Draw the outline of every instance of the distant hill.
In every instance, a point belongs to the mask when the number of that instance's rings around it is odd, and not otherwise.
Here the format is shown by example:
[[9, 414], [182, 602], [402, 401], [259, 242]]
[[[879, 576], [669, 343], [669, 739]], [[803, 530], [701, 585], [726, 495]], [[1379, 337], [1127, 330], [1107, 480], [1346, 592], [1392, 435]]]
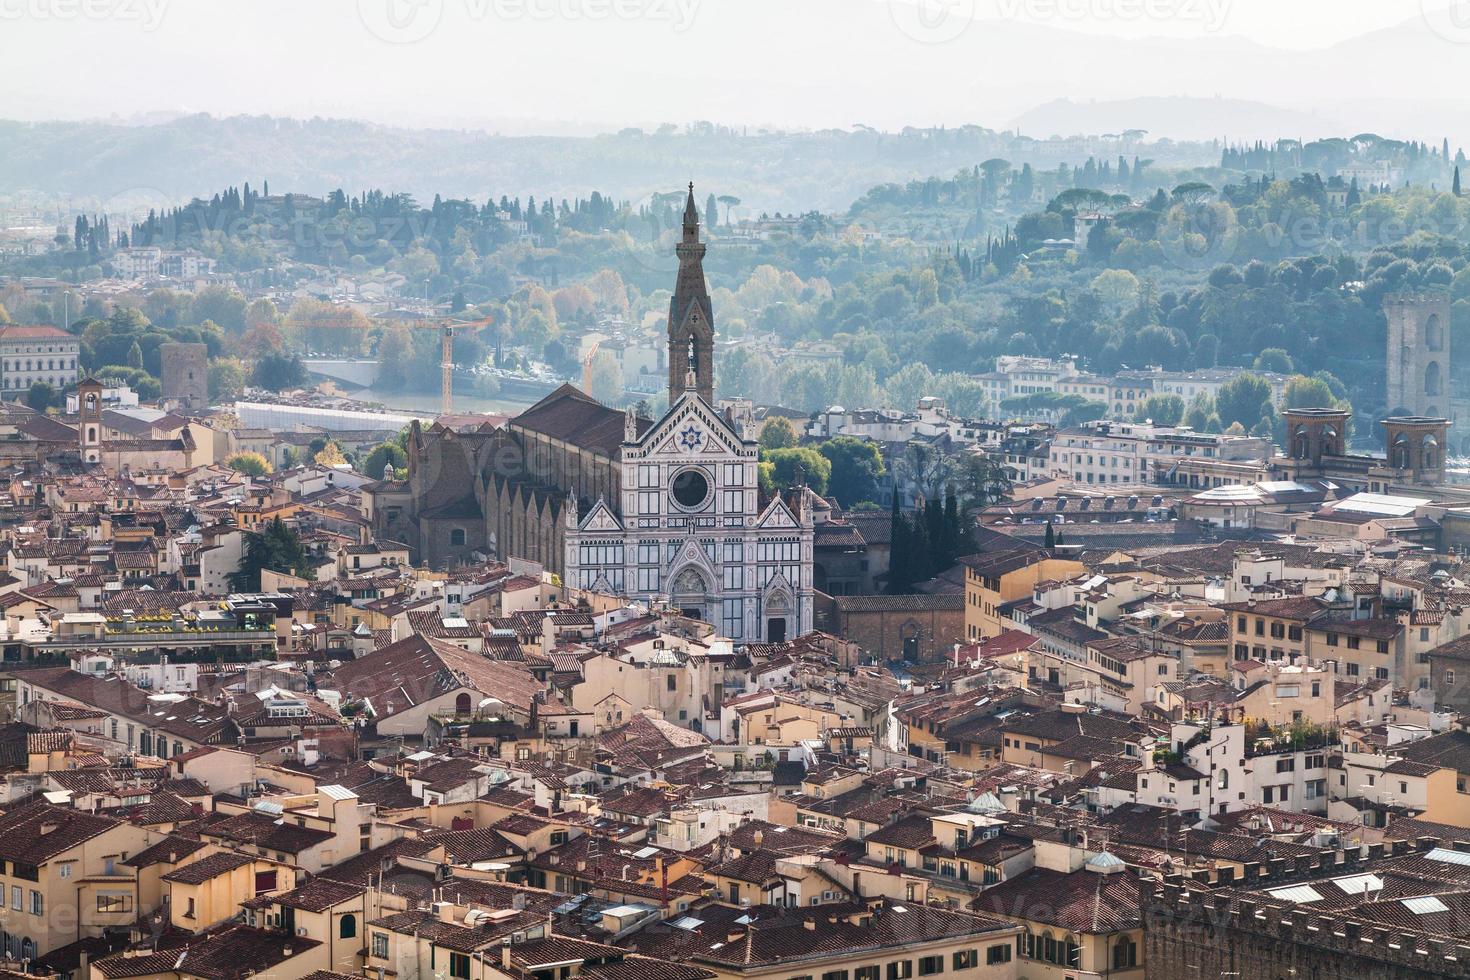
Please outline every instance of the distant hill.
[[[60, 196], [81, 207], [85, 200], [157, 200], [164, 206], [248, 180], [257, 190], [268, 179], [272, 190], [322, 194], [339, 187], [352, 195], [368, 187], [412, 193], [426, 202], [435, 194], [483, 201], [490, 196], [585, 197], [595, 189], [618, 200], [645, 201], [651, 193], [676, 191], [693, 178], [700, 194], [734, 195], [746, 206], [766, 211], [842, 210], [875, 185], [950, 174], [997, 156], [1024, 162], [1010, 134], [973, 127], [931, 132], [826, 131], [813, 133], [745, 133], [707, 127], [696, 132], [636, 133], [590, 137], [500, 136], [482, 132], [396, 128], [358, 121], [194, 115], [149, 126], [96, 122], [29, 123], [0, 121], [0, 186], [4, 192]], [[1192, 166], [1214, 163], [1218, 150], [1201, 146], [1173, 148], [1175, 163]]]
[[1036, 107], [1012, 120], [1010, 127], [1035, 138], [1084, 133], [1119, 133], [1127, 129], [1146, 129], [1151, 136], [1183, 140], [1225, 139], [1234, 142], [1260, 139], [1270, 142], [1286, 136], [1308, 140], [1329, 136], [1337, 136], [1354, 129], [1352, 124], [1317, 114], [1292, 110], [1258, 102], [1221, 98], [1210, 99], [1186, 97], [1145, 97], [1132, 99], [1091, 102], [1058, 99]]

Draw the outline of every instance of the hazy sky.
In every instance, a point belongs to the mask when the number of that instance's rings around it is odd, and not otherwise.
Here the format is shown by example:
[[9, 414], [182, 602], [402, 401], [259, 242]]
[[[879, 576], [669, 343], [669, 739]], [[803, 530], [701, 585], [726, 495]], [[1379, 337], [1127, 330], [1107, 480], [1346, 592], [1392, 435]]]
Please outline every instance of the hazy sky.
[[[1336, 78], [1308, 78], [1316, 94], [1301, 95], [1299, 84], [1270, 84], [1270, 55], [1254, 45], [1282, 49], [1282, 63], [1390, 26], [1433, 37], [1423, 7], [1444, 8], [1448, 0], [0, 0], [0, 117], [39, 120], [189, 111], [354, 117], [417, 125], [486, 125], [510, 130], [708, 119], [748, 125], [825, 126], [863, 122], [881, 126], [973, 121], [996, 127], [1041, 101], [1154, 95], [1235, 96], [1318, 110], [1312, 99], [1332, 99]], [[1470, 51], [1470, 0], [1458, 0], [1439, 30], [1438, 47], [1408, 56], [1409, 61], [1464, 63]], [[1353, 84], [1372, 84], [1357, 97], [1416, 98], [1415, 79], [1368, 64]], [[1238, 48], [1255, 60], [1239, 79], [1188, 70], [1196, 50], [1228, 57]], [[1428, 93], [1458, 99], [1458, 89], [1438, 87]]]

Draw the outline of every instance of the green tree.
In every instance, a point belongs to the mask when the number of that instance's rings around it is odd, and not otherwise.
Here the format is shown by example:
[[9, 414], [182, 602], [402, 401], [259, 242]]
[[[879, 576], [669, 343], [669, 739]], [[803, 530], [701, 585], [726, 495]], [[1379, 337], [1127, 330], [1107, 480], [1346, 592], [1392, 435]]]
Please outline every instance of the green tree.
[[1215, 398], [1217, 413], [1223, 426], [1228, 427], [1237, 423], [1246, 428], [1255, 427], [1264, 414], [1272, 414], [1272, 394], [1270, 384], [1263, 378], [1253, 373], [1243, 373], [1221, 385]]
[[244, 331], [246, 324], [247, 303], [244, 297], [232, 287], [211, 284], [198, 292], [191, 303], [189, 318], [192, 323], [202, 323], [207, 320], [212, 321], [226, 330], [237, 334]]
[[1287, 380], [1283, 395], [1283, 407], [1288, 408], [1334, 408], [1338, 406], [1338, 400], [1327, 383], [1320, 378], [1295, 375]]
[[762, 460], [773, 465], [772, 473], [777, 489], [805, 485], [820, 495], [826, 495], [833, 466], [827, 458], [817, 451], [806, 447], [792, 447], [763, 451]]
[[307, 372], [298, 355], [275, 352], [268, 352], [257, 360], [251, 374], [251, 385], [276, 392], [303, 387], [309, 382]]
[[244, 553], [239, 570], [230, 576], [231, 585], [237, 592], [258, 592], [261, 587], [261, 572], [266, 569], [305, 578], [310, 574], [309, 555], [298, 534], [278, 517], [271, 519], [258, 533], [247, 532]]
[[209, 396], [212, 403], [233, 402], [243, 393], [246, 377], [243, 364], [236, 358], [220, 358], [210, 364], [208, 376]]
[[407, 468], [407, 455], [403, 448], [395, 443], [383, 443], [373, 449], [362, 463], [361, 473], [376, 480], [383, 478], [387, 467], [391, 465], [395, 470]]
[[1201, 392], [1193, 398], [1184, 416], [1184, 423], [1197, 432], [1211, 433], [1220, 431], [1221, 425], [1216, 409], [1215, 400], [1207, 393]]
[[38, 412], [44, 412], [57, 403], [57, 396], [56, 389], [49, 383], [42, 381], [36, 381], [27, 392], [26, 401], [28, 406]]
[[822, 443], [816, 448], [830, 463], [829, 487], [832, 494], [844, 508], [849, 508], [859, 502], [875, 500], [878, 492], [878, 482], [885, 474], [885, 467], [877, 446], [872, 442], [848, 436], [841, 436]]
[[795, 447], [798, 441], [797, 434], [789, 419], [783, 416], [775, 416], [767, 419], [762, 428], [759, 438], [759, 445], [762, 450], [770, 450], [785, 449]]
[[413, 344], [408, 328], [401, 326], [394, 326], [385, 330], [379, 339], [377, 351], [378, 365], [375, 383], [378, 388], [388, 391], [401, 390], [408, 382], [408, 368], [413, 352]]
[[985, 507], [1003, 500], [1010, 494], [1011, 482], [1008, 474], [1001, 461], [984, 453], [972, 452], [961, 456], [953, 469], [954, 485], [964, 508]]
[[231, 456], [225, 461], [225, 465], [232, 470], [254, 477], [261, 477], [269, 474], [273, 471], [270, 464], [261, 454], [253, 452], [241, 452]]
[[1184, 416], [1186, 408], [1182, 398], [1176, 394], [1151, 395], [1142, 405], [1140, 413], [1144, 419], [1151, 419], [1155, 425], [1170, 426], [1178, 425]]
[[1254, 360], [1254, 370], [1282, 374], [1290, 374], [1294, 369], [1293, 361], [1285, 349], [1272, 347], [1261, 350]]
[[140, 345], [135, 339], [128, 349], [126, 360], [127, 366], [134, 369], [143, 369], [143, 354]]

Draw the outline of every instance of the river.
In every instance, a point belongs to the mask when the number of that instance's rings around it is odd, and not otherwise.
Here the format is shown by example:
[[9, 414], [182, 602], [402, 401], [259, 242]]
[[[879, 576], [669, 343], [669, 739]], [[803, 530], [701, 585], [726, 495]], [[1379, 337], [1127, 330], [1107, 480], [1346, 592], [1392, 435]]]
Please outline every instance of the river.
[[[493, 398], [486, 398], [471, 394], [473, 380], [456, 378], [453, 405], [456, 414], [486, 413], [513, 416], [538, 401], [544, 395], [530, 391], [499, 395]], [[380, 391], [370, 387], [353, 391], [339, 389], [337, 393], [352, 400], [368, 403], [376, 403], [395, 413], [416, 415], [426, 418], [436, 417], [440, 412], [440, 396], [436, 393], [422, 392]]]

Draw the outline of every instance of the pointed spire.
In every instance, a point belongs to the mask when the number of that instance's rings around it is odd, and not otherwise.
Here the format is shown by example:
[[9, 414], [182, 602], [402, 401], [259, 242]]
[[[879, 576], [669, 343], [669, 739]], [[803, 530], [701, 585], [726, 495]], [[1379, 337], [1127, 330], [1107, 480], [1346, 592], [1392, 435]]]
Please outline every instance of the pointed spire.
[[688, 186], [688, 195], [683, 220], [683, 239], [685, 243], [693, 243], [699, 241], [699, 215], [694, 194], [694, 186], [691, 180]]

